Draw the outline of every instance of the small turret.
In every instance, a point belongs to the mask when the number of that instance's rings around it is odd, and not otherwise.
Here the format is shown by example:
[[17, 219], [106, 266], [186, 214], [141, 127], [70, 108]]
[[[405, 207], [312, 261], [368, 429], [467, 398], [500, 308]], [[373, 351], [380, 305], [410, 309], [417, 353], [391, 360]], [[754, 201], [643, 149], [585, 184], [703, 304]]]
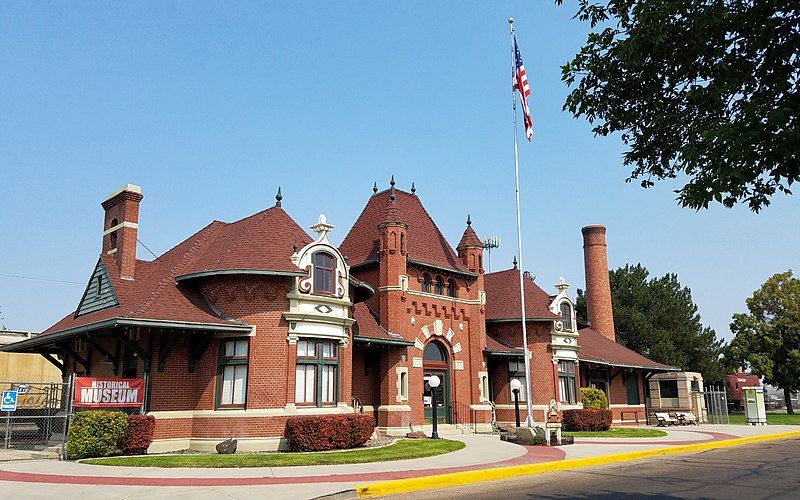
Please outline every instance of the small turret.
[[458, 253], [459, 258], [466, 267], [473, 273], [480, 274], [484, 272], [482, 263], [483, 245], [471, 225], [472, 223], [471, 218], [468, 214], [467, 221], [467, 226], [456, 249]]

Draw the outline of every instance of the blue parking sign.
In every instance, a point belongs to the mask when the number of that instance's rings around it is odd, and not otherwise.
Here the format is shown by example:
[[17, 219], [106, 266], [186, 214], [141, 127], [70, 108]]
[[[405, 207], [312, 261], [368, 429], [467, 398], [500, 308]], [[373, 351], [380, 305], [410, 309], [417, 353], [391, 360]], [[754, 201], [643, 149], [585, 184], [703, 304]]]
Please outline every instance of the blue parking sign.
[[15, 411], [17, 406], [17, 398], [18, 394], [17, 391], [8, 390], [2, 392], [2, 398], [0, 406], [0, 411]]

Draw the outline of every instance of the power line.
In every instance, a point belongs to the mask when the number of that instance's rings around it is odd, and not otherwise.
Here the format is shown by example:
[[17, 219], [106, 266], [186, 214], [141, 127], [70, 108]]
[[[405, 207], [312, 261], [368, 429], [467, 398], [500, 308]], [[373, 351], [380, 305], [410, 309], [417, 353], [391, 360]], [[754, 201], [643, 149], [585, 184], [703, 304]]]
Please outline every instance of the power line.
[[0, 276], [5, 277], [31, 280], [49, 282], [69, 284], [85, 285], [85, 283], [72, 281], [52, 279], [36, 277], [17, 275], [8, 274], [0, 273]]
[[159, 260], [159, 257], [145, 245], [142, 241], [137, 238], [137, 242], [143, 246], [156, 260]]

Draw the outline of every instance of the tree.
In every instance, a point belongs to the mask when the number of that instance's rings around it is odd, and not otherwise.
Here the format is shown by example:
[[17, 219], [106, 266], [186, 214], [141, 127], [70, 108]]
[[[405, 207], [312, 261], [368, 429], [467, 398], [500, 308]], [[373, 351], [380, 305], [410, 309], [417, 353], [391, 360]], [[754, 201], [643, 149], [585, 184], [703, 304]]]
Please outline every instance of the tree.
[[575, 17], [592, 27], [586, 42], [573, 59], [562, 66], [562, 80], [572, 88], [563, 109], [594, 124], [593, 133], [604, 137], [619, 131], [626, 147], [624, 165], [633, 169], [627, 181], [639, 180], [643, 188], [653, 187], [655, 181], [679, 178], [686, 183], [676, 191], [679, 205], [699, 210], [715, 200], [727, 207], [746, 202], [754, 212], [766, 207], [776, 191], [791, 194], [789, 188], [800, 176], [800, 3], [781, 0], [610, 0], [603, 1], [581, 0]]
[[771, 276], [746, 302], [749, 313], [734, 313], [731, 327], [734, 337], [726, 352], [726, 357], [740, 366], [748, 365], [755, 374], [763, 376], [765, 383], [776, 386], [784, 390], [784, 396], [788, 413], [794, 413], [791, 402], [791, 393], [800, 390], [800, 278], [795, 278], [790, 270]]
[[[703, 326], [697, 307], [693, 302], [690, 288], [681, 286], [676, 274], [668, 274], [660, 278], [649, 278], [649, 271], [640, 264], [634, 266], [629, 265], [609, 272], [611, 289], [614, 322], [618, 342], [623, 345], [657, 362], [679, 367], [684, 370], [700, 372], [706, 381], [721, 380], [726, 371], [720, 359], [723, 351], [724, 342], [717, 338], [713, 328]], [[582, 291], [578, 290], [576, 313], [581, 318], [586, 319], [586, 300]]]

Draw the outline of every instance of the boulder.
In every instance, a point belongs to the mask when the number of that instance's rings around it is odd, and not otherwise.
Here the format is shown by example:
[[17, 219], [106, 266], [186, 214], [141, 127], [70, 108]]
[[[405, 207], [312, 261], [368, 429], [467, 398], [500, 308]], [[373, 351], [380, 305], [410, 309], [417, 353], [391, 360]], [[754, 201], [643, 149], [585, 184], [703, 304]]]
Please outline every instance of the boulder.
[[546, 432], [542, 427], [536, 426], [538, 427], [520, 427], [516, 429], [516, 440], [517, 444], [526, 445], [539, 445], [546, 444]]
[[238, 443], [236, 439], [230, 438], [216, 445], [216, 451], [221, 454], [233, 454], [236, 452]]

